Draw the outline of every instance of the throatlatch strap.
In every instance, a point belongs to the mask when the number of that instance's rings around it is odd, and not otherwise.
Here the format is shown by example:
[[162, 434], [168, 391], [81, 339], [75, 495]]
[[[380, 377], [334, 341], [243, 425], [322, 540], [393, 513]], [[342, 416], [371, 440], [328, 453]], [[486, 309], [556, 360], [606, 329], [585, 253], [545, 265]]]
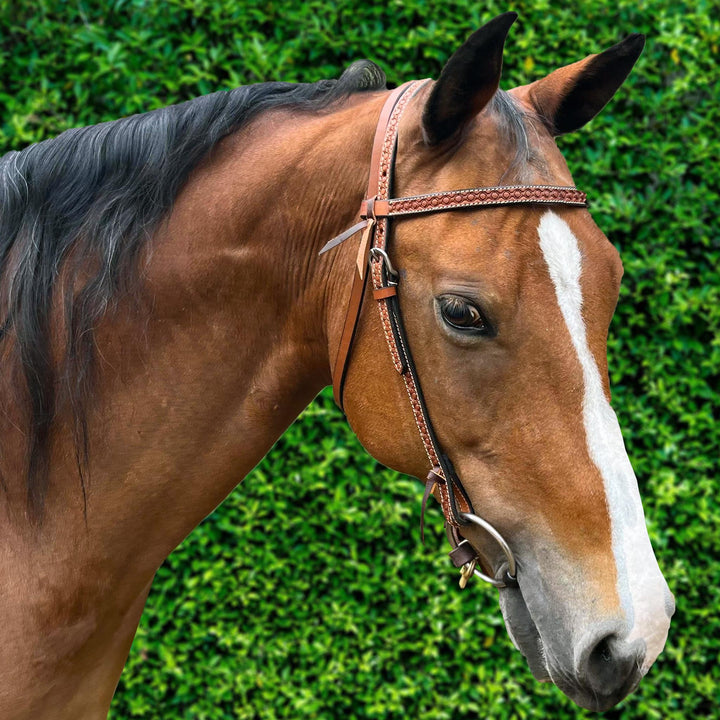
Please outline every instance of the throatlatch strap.
[[[360, 231], [364, 230], [361, 241], [351, 287], [351, 292], [333, 369], [333, 390], [335, 402], [343, 409], [342, 397], [349, 356], [360, 313], [365, 288], [366, 272], [368, 261], [368, 251], [371, 244], [375, 221], [366, 218], [326, 244], [320, 252], [322, 254]], [[366, 198], [371, 201], [378, 193], [380, 154], [387, 124], [396, 103], [410, 83], [406, 83], [395, 89], [386, 100], [379, 119], [374, 138], [370, 172]], [[367, 206], [367, 199], [363, 204]]]

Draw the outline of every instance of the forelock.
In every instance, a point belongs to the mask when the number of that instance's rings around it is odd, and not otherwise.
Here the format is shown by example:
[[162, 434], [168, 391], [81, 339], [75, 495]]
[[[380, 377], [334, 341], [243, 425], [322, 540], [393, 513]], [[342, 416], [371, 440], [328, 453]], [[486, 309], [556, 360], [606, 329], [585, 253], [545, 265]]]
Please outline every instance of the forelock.
[[531, 143], [531, 139], [537, 119], [531, 111], [525, 109], [508, 93], [499, 89], [490, 102], [490, 109], [494, 116], [503, 140], [509, 147], [514, 149], [514, 154], [503, 174], [502, 178], [503, 182], [527, 182], [531, 180], [530, 171], [534, 169], [542, 171], [546, 169], [544, 160]]

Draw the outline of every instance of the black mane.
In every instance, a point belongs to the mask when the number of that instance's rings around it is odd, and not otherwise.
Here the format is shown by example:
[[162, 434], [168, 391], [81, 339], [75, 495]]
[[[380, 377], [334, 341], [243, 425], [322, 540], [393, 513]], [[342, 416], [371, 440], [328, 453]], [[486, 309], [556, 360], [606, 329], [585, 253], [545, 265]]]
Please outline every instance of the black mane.
[[[84, 492], [83, 467], [87, 460], [86, 408], [90, 396], [94, 350], [93, 328], [137, 278], [136, 259], [160, 222], [167, 216], [177, 195], [193, 169], [220, 140], [268, 109], [286, 107], [316, 112], [354, 92], [385, 88], [385, 76], [375, 64], [363, 60], [350, 66], [339, 80], [325, 80], [313, 84], [265, 83], [207, 95], [188, 102], [94, 126], [68, 130], [57, 137], [0, 157], [0, 342], [11, 343], [22, 374], [29, 406], [27, 503], [32, 516], [40, 518], [47, 482], [50, 436], [61, 387], [67, 394], [75, 420], [75, 437], [81, 484]], [[57, 367], [51, 352], [51, 313], [54, 301], [64, 298], [66, 336], [63, 362]]]

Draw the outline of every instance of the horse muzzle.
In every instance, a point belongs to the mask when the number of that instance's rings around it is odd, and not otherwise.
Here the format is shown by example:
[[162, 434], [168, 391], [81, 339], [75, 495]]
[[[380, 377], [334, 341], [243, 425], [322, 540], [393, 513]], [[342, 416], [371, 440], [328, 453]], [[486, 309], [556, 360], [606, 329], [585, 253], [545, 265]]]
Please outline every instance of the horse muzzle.
[[[666, 600], [664, 617], [655, 622], [656, 629], [663, 635], [661, 643], [656, 636], [650, 642], [639, 636], [624, 618], [614, 617], [605, 620], [596, 618], [586, 621], [584, 633], [573, 626], [574, 611], [557, 598], [539, 597], [534, 591], [536, 583], [527, 581], [521, 569], [518, 574], [519, 586], [500, 589], [500, 604], [507, 630], [516, 648], [525, 656], [533, 676], [541, 682], [552, 681], [560, 690], [581, 707], [598, 712], [610, 709], [635, 690], [653, 663], [662, 648], [674, 607], [671, 594]], [[530, 602], [526, 601], [525, 593], [529, 595]]]

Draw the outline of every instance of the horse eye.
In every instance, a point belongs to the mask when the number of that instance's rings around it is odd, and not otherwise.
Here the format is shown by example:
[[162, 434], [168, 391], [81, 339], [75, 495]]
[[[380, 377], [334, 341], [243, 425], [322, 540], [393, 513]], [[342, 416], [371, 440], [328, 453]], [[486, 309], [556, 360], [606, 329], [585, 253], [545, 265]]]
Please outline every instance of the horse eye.
[[488, 335], [492, 333], [492, 328], [476, 305], [469, 300], [460, 296], [452, 295], [443, 295], [438, 298], [439, 307], [443, 320], [449, 325], [455, 329], [476, 334]]

